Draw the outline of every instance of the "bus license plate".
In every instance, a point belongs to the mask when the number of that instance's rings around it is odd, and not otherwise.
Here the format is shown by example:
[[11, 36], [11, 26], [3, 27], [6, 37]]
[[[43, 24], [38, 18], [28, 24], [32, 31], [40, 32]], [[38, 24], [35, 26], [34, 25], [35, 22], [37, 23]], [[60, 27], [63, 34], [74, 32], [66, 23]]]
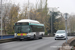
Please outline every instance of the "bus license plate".
[[21, 38], [19, 39], [23, 39], [25, 38]]

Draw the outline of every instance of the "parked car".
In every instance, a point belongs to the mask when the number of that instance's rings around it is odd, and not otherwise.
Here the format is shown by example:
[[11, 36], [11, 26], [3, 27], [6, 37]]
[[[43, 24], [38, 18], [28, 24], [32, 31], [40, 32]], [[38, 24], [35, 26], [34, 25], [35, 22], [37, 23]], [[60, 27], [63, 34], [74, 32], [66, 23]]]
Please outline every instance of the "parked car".
[[60, 39], [65, 39], [66, 41], [66, 31], [64, 30], [58, 30], [55, 34], [55, 40]]

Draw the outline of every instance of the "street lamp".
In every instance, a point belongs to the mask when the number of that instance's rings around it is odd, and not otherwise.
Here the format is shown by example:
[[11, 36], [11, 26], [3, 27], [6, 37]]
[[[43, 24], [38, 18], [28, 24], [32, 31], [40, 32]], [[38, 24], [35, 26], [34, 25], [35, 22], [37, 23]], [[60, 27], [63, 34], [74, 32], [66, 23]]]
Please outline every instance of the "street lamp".
[[68, 40], [67, 35], [67, 18], [69, 17], [68, 13], [64, 13], [65, 22], [65, 26], [66, 36], [66, 44], [67, 42], [67, 38]]
[[52, 12], [50, 10], [51, 16], [51, 36], [53, 31], [52, 21], [53, 9]]
[[28, 1], [28, 20], [29, 18], [29, 0]]

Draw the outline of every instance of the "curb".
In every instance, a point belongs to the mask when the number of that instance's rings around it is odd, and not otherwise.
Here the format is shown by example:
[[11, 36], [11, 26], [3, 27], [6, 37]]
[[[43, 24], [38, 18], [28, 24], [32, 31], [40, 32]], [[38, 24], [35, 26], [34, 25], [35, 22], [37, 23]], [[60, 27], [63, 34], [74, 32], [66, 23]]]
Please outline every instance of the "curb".
[[2, 39], [1, 38], [0, 43], [2, 43], [14, 41], [14, 38], [10, 38], [8, 39]]
[[65, 42], [63, 43], [61, 48], [58, 49], [60, 50], [71, 50], [72, 48], [73, 47], [69, 45], [75, 40], [75, 37], [72, 38], [67, 41], [67, 43]]

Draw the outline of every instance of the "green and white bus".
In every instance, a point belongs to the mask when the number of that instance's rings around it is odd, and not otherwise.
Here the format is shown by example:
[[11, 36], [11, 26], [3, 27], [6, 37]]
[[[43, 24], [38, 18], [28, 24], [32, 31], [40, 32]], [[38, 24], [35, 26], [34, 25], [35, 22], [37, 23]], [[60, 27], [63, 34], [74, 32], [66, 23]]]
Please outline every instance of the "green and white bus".
[[14, 32], [14, 37], [20, 40], [25, 39], [40, 39], [38, 38], [42, 39], [43, 35], [45, 34], [44, 25], [45, 24], [39, 24], [41, 23], [35, 20], [26, 19], [22, 19], [22, 20], [17, 21], [14, 26], [15, 34]]

